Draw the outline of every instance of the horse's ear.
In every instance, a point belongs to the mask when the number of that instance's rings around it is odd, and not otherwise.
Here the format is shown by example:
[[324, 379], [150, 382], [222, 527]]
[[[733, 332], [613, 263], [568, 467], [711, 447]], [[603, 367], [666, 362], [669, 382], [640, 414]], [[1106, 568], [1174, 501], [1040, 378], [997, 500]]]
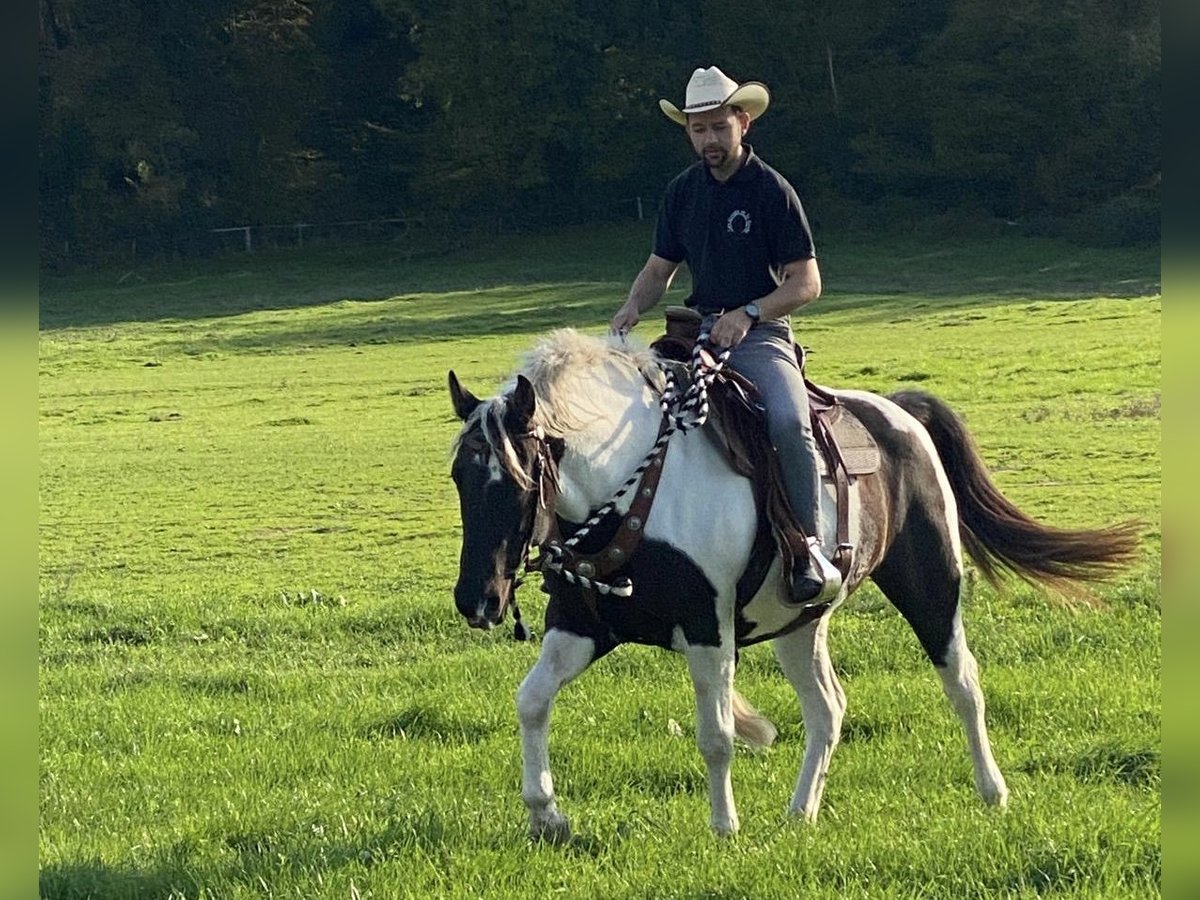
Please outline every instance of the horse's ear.
[[479, 405], [481, 401], [468, 390], [462, 386], [453, 370], [450, 370], [448, 374], [449, 389], [454, 410], [456, 414], [464, 422]]
[[532, 385], [528, 378], [522, 374], [518, 374], [516, 385], [512, 393], [509, 406], [510, 412], [517, 420], [520, 427], [525, 427], [533, 417], [536, 406], [536, 396]]

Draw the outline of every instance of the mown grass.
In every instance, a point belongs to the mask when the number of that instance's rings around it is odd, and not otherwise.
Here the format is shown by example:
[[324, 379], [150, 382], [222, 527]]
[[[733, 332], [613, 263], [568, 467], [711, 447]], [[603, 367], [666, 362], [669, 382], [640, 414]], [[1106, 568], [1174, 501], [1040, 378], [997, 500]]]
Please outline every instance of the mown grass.
[[[467, 631], [449, 599], [457, 564], [458, 514], [445, 454], [456, 429], [443, 384], [450, 366], [481, 394], [495, 388], [536, 334], [562, 324], [600, 331], [644, 257], [646, 234], [603, 230], [497, 241], [444, 255], [419, 256], [393, 246], [275, 255], [43, 284], [40, 377], [41, 894], [47, 897], [514, 897], [1155, 896], [1160, 875], [1159, 305], [1155, 255], [1099, 252], [993, 234], [938, 243], [921, 236], [843, 236], [825, 241], [826, 296], [799, 323], [817, 381], [884, 391], [914, 384], [943, 396], [964, 413], [1002, 488], [1032, 514], [1064, 526], [1136, 516], [1147, 524], [1142, 561], [1083, 605], [1059, 603], [1023, 585], [1002, 596], [972, 580], [965, 599], [968, 634], [981, 664], [995, 753], [1013, 792], [1007, 814], [984, 809], [975, 795], [962, 733], [910, 631], [876, 591], [864, 588], [835, 619], [830, 644], [851, 705], [818, 825], [784, 818], [804, 739], [794, 698], [764, 646], [743, 654], [738, 687], [781, 727], [774, 750], [737, 757], [734, 775], [743, 833], [724, 843], [708, 835], [703, 765], [691, 739], [692, 696], [682, 659], [660, 651], [625, 647], [567, 688], [556, 708], [551, 748], [562, 804], [580, 835], [565, 849], [527, 843], [512, 696], [538, 648]], [[526, 618], [536, 623], [545, 598], [531, 585], [523, 589]]]

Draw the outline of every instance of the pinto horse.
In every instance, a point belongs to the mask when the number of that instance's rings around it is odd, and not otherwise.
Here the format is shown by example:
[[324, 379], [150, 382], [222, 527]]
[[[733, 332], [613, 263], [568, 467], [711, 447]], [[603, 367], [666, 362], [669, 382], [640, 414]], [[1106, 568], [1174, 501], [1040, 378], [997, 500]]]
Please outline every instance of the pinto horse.
[[[522, 793], [533, 837], [559, 841], [570, 838], [569, 822], [557, 807], [548, 757], [549, 716], [556, 693], [595, 661], [626, 641], [683, 652], [695, 688], [698, 747], [707, 766], [712, 828], [721, 835], [739, 828], [730, 776], [735, 734], [753, 745], [769, 745], [776, 732], [732, 687], [739, 647], [770, 639], [783, 672], [798, 694], [806, 736], [802, 762], [789, 812], [815, 820], [847, 703], [827, 651], [827, 630], [832, 610], [869, 577], [911, 624], [966, 732], [977, 790], [988, 804], [1004, 806], [1008, 790], [991, 752], [976, 661], [967, 645], [961, 616], [962, 546], [989, 580], [1004, 571], [1052, 585], [1109, 574], [1134, 558], [1138, 538], [1132, 522], [1093, 530], [1065, 530], [1039, 524], [1018, 509], [996, 489], [964, 426], [945, 404], [924, 392], [906, 392], [886, 398], [862, 391], [832, 391], [875, 437], [883, 459], [877, 473], [854, 478], [848, 496], [852, 563], [837, 598], [817, 608], [791, 605], [783, 560], [777, 556], [752, 597], [738, 591], [759, 527], [753, 483], [733, 468], [714, 432], [715, 424], [670, 436], [657, 491], [636, 549], [609, 581], [629, 584], [625, 596], [546, 570], [543, 587], [549, 595], [540, 655], [517, 692], [523, 761]], [[563, 329], [541, 340], [504, 391], [490, 400], [477, 399], [449, 372], [452, 405], [464, 425], [453, 447], [452, 475], [460, 500], [464, 536], [454, 602], [472, 627], [488, 629], [500, 623], [513, 602], [519, 571], [534, 546], [593, 521], [646, 459], [660, 432], [664, 367], [649, 351]], [[825, 522], [836, 521], [834, 489], [825, 485]], [[623, 495], [608, 518], [621, 517], [633, 499]]]

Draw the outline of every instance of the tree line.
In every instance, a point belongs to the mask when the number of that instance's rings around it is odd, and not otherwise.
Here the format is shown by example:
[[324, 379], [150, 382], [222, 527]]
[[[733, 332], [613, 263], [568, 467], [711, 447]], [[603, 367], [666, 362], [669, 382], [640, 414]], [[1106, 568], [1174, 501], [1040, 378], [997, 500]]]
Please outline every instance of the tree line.
[[899, 219], [953, 212], [1008, 219], [1035, 228], [1073, 227], [1085, 237], [1116, 243], [1157, 239], [1161, 112], [1161, 48], [1157, 0], [698, 0], [78, 0], [39, 0], [39, 229], [43, 264], [101, 262], [134, 239], [151, 253], [201, 253], [200, 235], [215, 227], [416, 215], [445, 228], [541, 227], [629, 216], [637, 196], [652, 207], [668, 179], [692, 159], [682, 135], [657, 109], [659, 96], [679, 103], [692, 68], [716, 63], [737, 80], [763, 80], [773, 91], [773, 107], [751, 132], [750, 142], [795, 184], [815, 219], [856, 224], [884, 214]]

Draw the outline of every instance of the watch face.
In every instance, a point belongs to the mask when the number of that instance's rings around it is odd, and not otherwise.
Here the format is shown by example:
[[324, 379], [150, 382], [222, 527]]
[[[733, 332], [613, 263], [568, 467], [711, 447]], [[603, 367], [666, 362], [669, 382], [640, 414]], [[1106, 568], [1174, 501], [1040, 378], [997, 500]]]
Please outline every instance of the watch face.
[[748, 317], [752, 319], [754, 322], [758, 322], [760, 318], [760, 312], [756, 303], [750, 303], [745, 305], [744, 310]]

